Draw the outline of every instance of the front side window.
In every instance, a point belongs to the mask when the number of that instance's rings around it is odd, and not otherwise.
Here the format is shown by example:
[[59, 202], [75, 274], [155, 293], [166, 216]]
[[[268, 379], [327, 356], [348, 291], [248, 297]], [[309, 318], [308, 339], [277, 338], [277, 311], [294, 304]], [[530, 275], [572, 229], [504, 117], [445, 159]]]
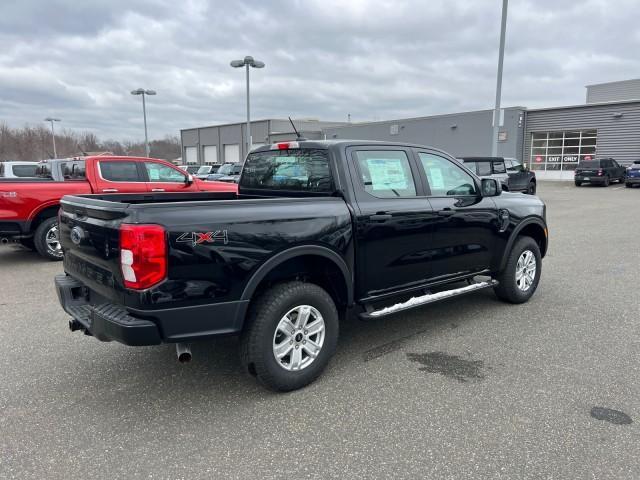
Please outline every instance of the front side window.
[[476, 195], [476, 189], [474, 179], [465, 170], [444, 158], [437, 155], [420, 152], [419, 156], [427, 177], [432, 196], [447, 196]]
[[150, 182], [165, 182], [184, 183], [186, 179], [185, 175], [176, 169], [163, 164], [152, 162], [146, 162], [144, 163]]
[[101, 161], [99, 164], [100, 172], [103, 179], [114, 182], [139, 182], [143, 181], [140, 177], [138, 173], [137, 163], [126, 161]]
[[204, 165], [206, 166], [202, 166], [197, 170], [197, 174], [199, 175], [202, 175], [211, 173], [211, 171], [212, 167], [210, 166]]
[[[241, 177], [240, 186], [245, 188], [302, 192], [330, 193], [334, 191], [334, 186], [327, 151], [319, 149], [293, 149], [289, 150], [275, 150], [250, 153], [245, 161], [243, 173]], [[233, 174], [234, 169], [239, 173], [243, 166], [228, 164], [228, 170], [223, 171], [226, 165], [222, 167], [218, 173]]]
[[497, 174], [506, 173], [505, 164], [501, 161], [494, 161], [493, 164], [493, 172]]
[[407, 154], [403, 151], [387, 151], [377, 150], [375, 151], [357, 151], [356, 156], [361, 178], [365, 191], [374, 196], [380, 198], [408, 197], [416, 196], [416, 189]]

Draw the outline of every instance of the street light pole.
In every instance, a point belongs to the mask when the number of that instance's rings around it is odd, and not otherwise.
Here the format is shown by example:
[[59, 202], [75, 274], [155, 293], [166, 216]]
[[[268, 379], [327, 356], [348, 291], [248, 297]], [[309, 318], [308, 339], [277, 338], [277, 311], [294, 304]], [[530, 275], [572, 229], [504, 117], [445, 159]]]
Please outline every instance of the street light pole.
[[54, 158], [57, 158], [57, 154], [56, 147], [55, 139], [54, 122], [59, 122], [62, 120], [58, 118], [48, 117], [44, 119], [44, 121], [49, 122], [50, 122], [51, 126], [52, 137], [53, 145]]
[[496, 158], [498, 149], [498, 137], [500, 125], [500, 112], [501, 94], [505, 40], [507, 14], [508, 0], [503, 0], [501, 26], [500, 40], [498, 66], [496, 92], [495, 108], [493, 118], [492, 156]]
[[247, 155], [251, 149], [252, 140], [251, 137], [250, 112], [250, 80], [249, 67], [256, 68], [264, 68], [264, 62], [256, 60], [252, 56], [247, 56], [242, 60], [235, 60], [229, 63], [234, 68], [246, 67], [246, 97], [247, 123], [245, 135], [246, 151]]
[[147, 90], [140, 88], [136, 90], [131, 91], [131, 95], [142, 95], [143, 118], [144, 120], [145, 144], [145, 149], [146, 157], [149, 157], [150, 153], [148, 138], [147, 125], [146, 110], [146, 106], [145, 95], [156, 95], [156, 91], [152, 90]]

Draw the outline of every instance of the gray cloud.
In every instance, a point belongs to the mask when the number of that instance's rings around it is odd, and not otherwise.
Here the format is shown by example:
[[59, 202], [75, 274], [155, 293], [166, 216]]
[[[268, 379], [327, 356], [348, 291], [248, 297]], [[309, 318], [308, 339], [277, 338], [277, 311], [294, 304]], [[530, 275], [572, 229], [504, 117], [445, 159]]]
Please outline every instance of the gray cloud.
[[[253, 118], [294, 116], [344, 121], [349, 112], [355, 121], [425, 115], [491, 107], [493, 102], [501, 1], [453, 1], [271, 0], [238, 2], [194, 0], [179, 2], [168, 0], [78, 2], [74, 0], [24, 1], [4, 5], [0, 23], [0, 83], [0, 119], [14, 126], [38, 122], [47, 115], [62, 116], [66, 128], [93, 131], [102, 138], [140, 139], [142, 132], [140, 98], [131, 96], [128, 91], [141, 86], [159, 91], [147, 104], [151, 137], [175, 134], [182, 128], [244, 119], [244, 75], [229, 66], [229, 60], [251, 54], [267, 63], [266, 69], [252, 72]], [[635, 77], [640, 69], [640, 36], [635, 24], [640, 15], [640, 5], [633, 0], [566, 2], [547, 0], [512, 0], [509, 12], [503, 93], [504, 105], [547, 106], [584, 102], [585, 84]]]

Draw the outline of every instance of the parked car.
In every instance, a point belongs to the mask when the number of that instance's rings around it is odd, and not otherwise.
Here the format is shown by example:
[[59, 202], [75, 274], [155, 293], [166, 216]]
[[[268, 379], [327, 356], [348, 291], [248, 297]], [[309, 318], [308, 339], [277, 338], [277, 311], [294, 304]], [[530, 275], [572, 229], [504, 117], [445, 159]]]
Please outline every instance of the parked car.
[[640, 160], [636, 160], [632, 165], [627, 168], [625, 183], [626, 187], [630, 188], [636, 185], [640, 184]]
[[[105, 193], [194, 192], [206, 191], [223, 192], [237, 192], [237, 186], [221, 182], [210, 183], [198, 180], [166, 161], [148, 158], [134, 157], [98, 156], [48, 162], [41, 164], [41, 176], [37, 178], [16, 179], [0, 182], [0, 241], [15, 240], [30, 248], [37, 250], [39, 254], [48, 259], [59, 260], [63, 257], [58, 238], [58, 228], [57, 217], [61, 198], [68, 194]], [[61, 180], [54, 178], [58, 171], [63, 175]]]
[[199, 165], [181, 165], [177, 167], [183, 170], [192, 175], [196, 174], [200, 167]]
[[493, 178], [499, 181], [504, 191], [509, 191], [509, 177], [506, 170], [506, 166], [503, 158], [499, 157], [463, 157], [458, 159], [463, 162], [467, 168], [481, 178]]
[[224, 176], [217, 179], [217, 180], [222, 182], [239, 183], [240, 175], [242, 170], [243, 164], [234, 164], [231, 168], [230, 174]]
[[463, 162], [469, 169], [481, 178], [494, 178], [500, 181], [504, 191], [517, 191], [527, 193], [532, 195], [536, 193], [537, 183], [535, 173], [526, 168], [520, 161], [514, 158], [492, 157], [463, 157], [458, 159]]
[[38, 163], [38, 168], [36, 173], [36, 177], [46, 180], [63, 181], [73, 179], [73, 172], [76, 172], [75, 179], [78, 179], [78, 174], [84, 170], [84, 157], [70, 157], [72, 158], [56, 159], [52, 159], [44, 160]]
[[232, 174], [233, 168], [238, 163], [225, 163], [219, 167], [219, 168], [215, 173], [209, 174], [206, 178], [207, 181], [216, 181], [223, 177], [225, 177]]
[[520, 191], [531, 195], [535, 195], [537, 190], [537, 179], [534, 171], [532, 171], [515, 158], [505, 158], [505, 164], [508, 176], [508, 191]]
[[548, 242], [545, 205], [538, 197], [502, 192], [498, 180], [477, 177], [446, 153], [427, 147], [367, 141], [294, 141], [259, 147], [248, 155], [240, 180], [239, 193], [209, 193], [210, 200], [193, 203], [188, 196], [153, 194], [67, 196], [61, 201], [60, 228], [65, 273], [54, 278], [62, 308], [71, 316], [70, 326], [102, 341], [114, 340], [131, 346], [175, 343], [179, 360], [190, 360], [189, 343], [221, 335], [239, 334], [243, 367], [267, 387], [281, 392], [307, 386], [322, 373], [336, 349], [340, 318], [353, 308], [365, 320], [378, 319], [398, 312], [491, 287], [500, 299], [514, 304], [526, 302], [536, 291]]
[[204, 165], [200, 166], [195, 174], [196, 177], [205, 181], [210, 174], [215, 174], [221, 166], [222, 165], [216, 164], [214, 165]]
[[0, 162], [0, 178], [14, 178], [35, 177], [38, 166], [38, 162], [9, 161], [4, 162]]
[[586, 160], [580, 160], [574, 174], [574, 179], [575, 185], [579, 187], [584, 183], [597, 184], [605, 187], [609, 186], [611, 181], [616, 181], [624, 184], [626, 176], [626, 168], [620, 165], [613, 158], [602, 158], [604, 159]]

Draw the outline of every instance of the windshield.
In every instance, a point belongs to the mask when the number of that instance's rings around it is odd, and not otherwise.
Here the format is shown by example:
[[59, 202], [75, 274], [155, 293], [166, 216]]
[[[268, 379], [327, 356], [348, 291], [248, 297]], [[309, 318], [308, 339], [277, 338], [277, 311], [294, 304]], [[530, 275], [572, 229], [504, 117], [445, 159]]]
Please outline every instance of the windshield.
[[207, 174], [210, 172], [211, 168], [211, 166], [202, 166], [197, 170], [197, 174]]
[[229, 175], [230, 174], [232, 170], [233, 164], [223, 164], [217, 172], [219, 174], [225, 175]]

